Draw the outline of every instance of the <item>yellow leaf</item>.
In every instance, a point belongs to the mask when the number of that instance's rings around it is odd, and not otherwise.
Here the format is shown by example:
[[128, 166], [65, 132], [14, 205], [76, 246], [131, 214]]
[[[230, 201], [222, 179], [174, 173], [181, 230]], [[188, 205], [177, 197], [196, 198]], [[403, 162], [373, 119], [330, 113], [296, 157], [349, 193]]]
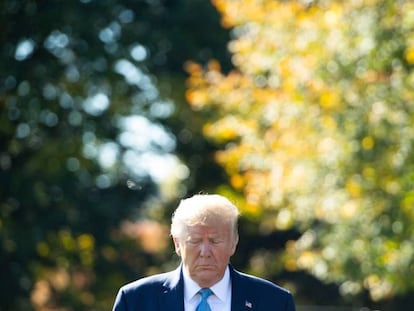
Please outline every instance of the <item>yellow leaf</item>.
[[372, 138], [374, 137], [368, 136], [366, 137], [364, 137], [362, 141], [362, 147], [366, 150], [370, 150], [374, 147], [375, 143], [374, 139]]
[[414, 64], [414, 47], [409, 47], [405, 52], [405, 57], [408, 63], [413, 64]]

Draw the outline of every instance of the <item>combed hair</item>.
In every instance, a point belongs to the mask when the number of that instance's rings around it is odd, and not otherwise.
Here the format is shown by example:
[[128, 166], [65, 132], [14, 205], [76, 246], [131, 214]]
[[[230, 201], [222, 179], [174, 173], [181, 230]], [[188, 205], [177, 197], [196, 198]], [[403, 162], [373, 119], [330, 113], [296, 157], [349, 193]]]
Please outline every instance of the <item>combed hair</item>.
[[173, 214], [171, 228], [171, 236], [180, 238], [188, 226], [192, 226], [201, 224], [205, 224], [208, 219], [218, 219], [230, 223], [234, 230], [235, 238], [238, 238], [238, 233], [237, 224], [240, 213], [237, 207], [225, 197], [215, 194], [198, 194], [182, 200]]

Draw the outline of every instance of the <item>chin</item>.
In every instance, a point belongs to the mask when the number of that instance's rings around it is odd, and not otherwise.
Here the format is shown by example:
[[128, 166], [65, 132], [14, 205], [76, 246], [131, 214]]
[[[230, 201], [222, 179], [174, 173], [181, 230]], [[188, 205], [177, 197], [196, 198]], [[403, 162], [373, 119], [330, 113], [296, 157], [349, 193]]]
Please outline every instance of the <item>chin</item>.
[[203, 278], [201, 277], [197, 282], [199, 286], [203, 288], [208, 287], [210, 287], [217, 283], [218, 281], [220, 281], [215, 278], [212, 279], [208, 278]]

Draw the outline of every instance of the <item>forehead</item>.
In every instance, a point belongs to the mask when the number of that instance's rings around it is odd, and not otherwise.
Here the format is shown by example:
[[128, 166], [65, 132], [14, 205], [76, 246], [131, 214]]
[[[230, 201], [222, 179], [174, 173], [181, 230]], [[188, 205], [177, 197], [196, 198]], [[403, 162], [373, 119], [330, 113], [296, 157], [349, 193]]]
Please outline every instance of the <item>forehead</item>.
[[218, 220], [214, 222], [206, 222], [202, 224], [198, 224], [189, 226], [186, 227], [187, 235], [227, 235], [231, 230], [231, 226], [229, 222], [227, 222], [220, 220]]

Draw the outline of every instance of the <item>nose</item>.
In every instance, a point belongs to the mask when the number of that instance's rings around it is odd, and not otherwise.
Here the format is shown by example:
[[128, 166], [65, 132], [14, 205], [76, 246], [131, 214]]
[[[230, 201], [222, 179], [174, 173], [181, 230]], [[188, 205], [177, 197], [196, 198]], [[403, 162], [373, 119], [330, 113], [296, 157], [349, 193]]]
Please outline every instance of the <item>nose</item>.
[[201, 243], [200, 248], [200, 256], [202, 257], [206, 257], [210, 256], [211, 253], [209, 252], [211, 251], [209, 242], [205, 241], [206, 242]]

